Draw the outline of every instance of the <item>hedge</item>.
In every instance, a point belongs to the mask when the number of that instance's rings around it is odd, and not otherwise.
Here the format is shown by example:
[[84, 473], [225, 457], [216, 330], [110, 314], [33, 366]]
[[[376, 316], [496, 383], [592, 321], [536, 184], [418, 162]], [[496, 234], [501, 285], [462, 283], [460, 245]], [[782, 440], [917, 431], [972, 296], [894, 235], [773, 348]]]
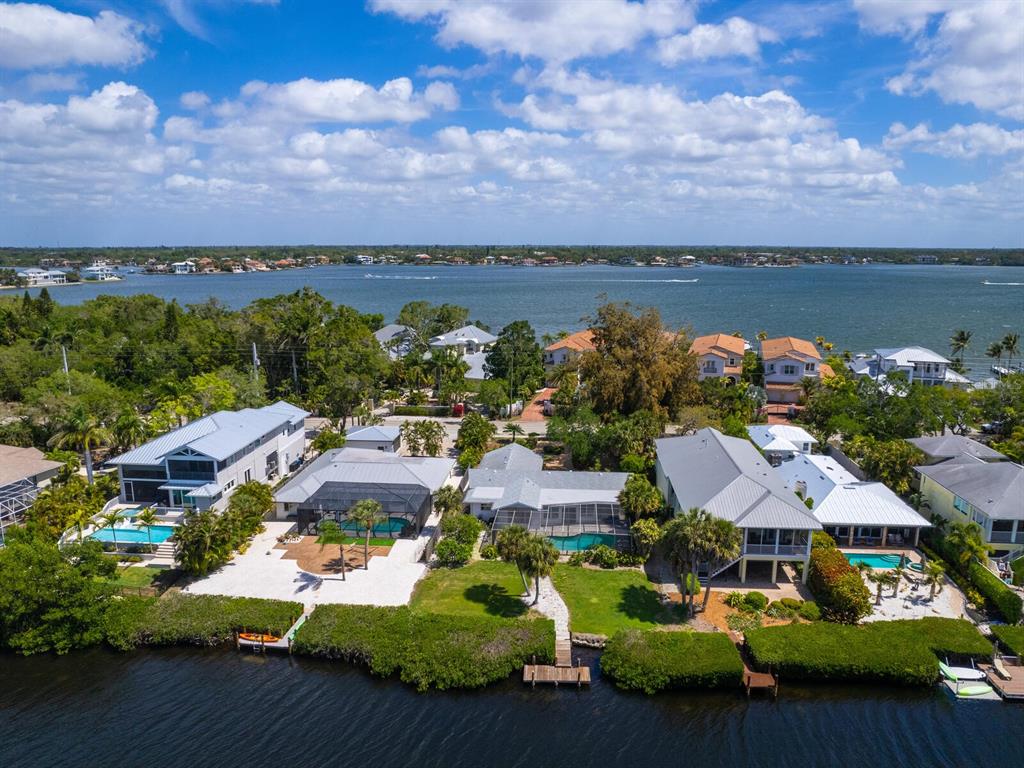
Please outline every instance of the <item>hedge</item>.
[[439, 417], [447, 417], [451, 415], [451, 408], [448, 406], [396, 406], [393, 412], [395, 416]]
[[1024, 657], [1024, 627], [1019, 626], [999, 625], [991, 625], [992, 632], [1001, 643], [1014, 654], [1020, 657]]
[[829, 545], [820, 539], [812, 549], [809, 564], [808, 585], [815, 597], [825, 620], [853, 625], [871, 612], [871, 595], [858, 570], [852, 566], [833, 542]]
[[317, 607], [297, 633], [293, 643], [293, 652], [367, 665], [372, 673], [386, 677], [397, 673], [402, 681], [414, 685], [421, 691], [429, 689], [473, 688], [504, 679], [535, 657], [540, 663], [551, 663], [554, 658], [554, 624], [548, 619], [507, 619], [485, 616], [449, 615], [413, 612], [404, 606], [390, 608], [364, 606], [322, 605]]
[[235, 631], [248, 630], [283, 635], [304, 610], [300, 603], [251, 598], [237, 598], [209, 595], [191, 595], [176, 593], [157, 598], [127, 597], [113, 601], [107, 613], [105, 630], [106, 642], [119, 650], [128, 650], [144, 645], [215, 645], [233, 640]]
[[746, 633], [746, 640], [757, 665], [769, 666], [783, 677], [821, 681], [869, 681], [906, 685], [929, 685], [938, 677], [938, 656], [991, 658], [992, 646], [968, 621], [930, 617], [924, 619], [874, 622], [860, 627], [823, 623], [787, 625], [754, 629]]
[[948, 543], [944, 537], [934, 536], [931, 541], [932, 546], [938, 555], [948, 563], [969, 582], [972, 587], [1010, 624], [1019, 623], [1024, 612], [1024, 602], [1019, 595], [980, 563], [972, 560], [966, 569], [961, 565], [956, 549]]
[[609, 639], [600, 661], [603, 674], [613, 680], [618, 687], [629, 690], [640, 690], [649, 694], [669, 688], [718, 688], [737, 687], [742, 683], [743, 666], [739, 653], [732, 641], [723, 633], [702, 633], [687, 631], [645, 631], [630, 629], [620, 631]]

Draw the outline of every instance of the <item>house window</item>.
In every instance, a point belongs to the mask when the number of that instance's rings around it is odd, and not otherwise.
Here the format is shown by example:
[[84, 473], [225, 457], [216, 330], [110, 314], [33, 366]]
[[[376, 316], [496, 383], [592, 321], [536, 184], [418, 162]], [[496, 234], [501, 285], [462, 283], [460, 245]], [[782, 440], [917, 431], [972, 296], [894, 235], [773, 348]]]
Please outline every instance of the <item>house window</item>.
[[251, 480], [251, 469], [246, 469], [244, 473], [244, 481], [242, 482], [250, 482]]
[[970, 505], [967, 501], [955, 495], [953, 504], [956, 509], [962, 513], [966, 515], [970, 515]]
[[795, 365], [790, 365], [788, 364], [783, 366], [783, 375], [794, 375], [797, 373], [797, 369]]
[[775, 364], [771, 363], [768, 368], [769, 372], [775, 372], [776, 368]]
[[705, 373], [713, 373], [717, 371], [716, 361], [705, 361], [704, 364], [703, 369]]
[[805, 372], [812, 373], [815, 371], [815, 364], [813, 363], [806, 363], [805, 366]]

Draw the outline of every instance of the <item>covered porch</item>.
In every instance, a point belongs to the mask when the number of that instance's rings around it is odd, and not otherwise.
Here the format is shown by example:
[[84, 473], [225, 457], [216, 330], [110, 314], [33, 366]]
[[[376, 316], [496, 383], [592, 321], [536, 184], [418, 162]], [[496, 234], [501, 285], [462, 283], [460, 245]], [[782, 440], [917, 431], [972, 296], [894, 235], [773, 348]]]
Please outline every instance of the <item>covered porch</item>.
[[840, 547], [894, 547], [907, 546], [916, 547], [919, 541], [920, 527], [903, 526], [899, 527], [891, 527], [883, 525], [848, 525], [824, 525], [824, 531], [833, 538]]

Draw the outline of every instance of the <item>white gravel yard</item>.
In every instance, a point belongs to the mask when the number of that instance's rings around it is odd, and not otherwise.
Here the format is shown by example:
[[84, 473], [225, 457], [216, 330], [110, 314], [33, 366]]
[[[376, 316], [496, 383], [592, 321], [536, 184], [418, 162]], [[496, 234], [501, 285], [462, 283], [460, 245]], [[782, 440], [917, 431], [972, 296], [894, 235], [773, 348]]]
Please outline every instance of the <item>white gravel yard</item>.
[[550, 577], [543, 577], [540, 581], [540, 596], [537, 604], [533, 605], [533, 592], [523, 597], [525, 603], [537, 609], [540, 613], [554, 621], [556, 640], [570, 640], [569, 619], [569, 609], [555, 588]]
[[874, 605], [877, 586], [865, 580], [871, 594], [872, 614], [862, 620], [866, 622], [905, 619], [914, 619], [934, 616], [952, 618], [965, 618], [964, 610], [965, 600], [962, 592], [947, 578], [941, 592], [930, 598], [930, 588], [922, 584], [915, 587], [905, 579], [901, 579], [898, 593], [894, 597], [892, 587], [884, 587], [881, 605]]
[[294, 524], [286, 522], [267, 522], [265, 531], [256, 537], [247, 551], [210, 575], [184, 588], [184, 592], [195, 594], [209, 594], [297, 601], [309, 607], [321, 604], [404, 605], [408, 603], [416, 583], [426, 574], [426, 566], [418, 561], [435, 520], [431, 517], [419, 539], [396, 541], [387, 557], [372, 557], [367, 570], [359, 569], [348, 572], [343, 582], [340, 575], [322, 576], [302, 571], [295, 560], [283, 559], [284, 549], [274, 549], [277, 538], [292, 528]]

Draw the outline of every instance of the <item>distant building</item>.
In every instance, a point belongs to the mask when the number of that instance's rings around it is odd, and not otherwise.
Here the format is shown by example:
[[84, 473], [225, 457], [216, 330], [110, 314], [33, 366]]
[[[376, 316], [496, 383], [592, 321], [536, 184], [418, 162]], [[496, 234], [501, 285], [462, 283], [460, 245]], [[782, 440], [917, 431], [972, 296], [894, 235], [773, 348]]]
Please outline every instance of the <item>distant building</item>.
[[388, 324], [374, 332], [374, 336], [380, 344], [388, 353], [392, 360], [405, 356], [412, 350], [416, 335], [414, 330], [409, 326], [398, 324]]
[[61, 270], [53, 269], [42, 269], [33, 267], [17, 271], [17, 276], [25, 280], [28, 287], [41, 287], [66, 284], [67, 280], [67, 274]]
[[118, 279], [114, 269], [105, 264], [94, 264], [82, 270], [81, 275], [83, 280], [98, 281], [105, 281]]
[[366, 426], [354, 426], [347, 429], [345, 447], [382, 451], [390, 453], [398, 453], [401, 445], [401, 435], [400, 428], [395, 426], [387, 426], [370, 425]]
[[794, 403], [798, 401], [803, 389], [802, 383], [805, 378], [820, 378], [835, 375], [830, 367], [822, 361], [821, 356], [816, 346], [812, 342], [793, 337], [782, 337], [761, 341], [761, 355], [765, 376], [765, 387], [769, 402], [782, 403]]
[[593, 339], [593, 333], [589, 328], [569, 335], [550, 344], [543, 349], [543, 362], [546, 370], [550, 371], [558, 367], [579, 359], [582, 354], [596, 349]]
[[448, 349], [455, 348], [461, 353], [463, 361], [469, 365], [469, 370], [466, 374], [466, 379], [480, 380], [485, 378], [484, 364], [487, 350], [497, 341], [497, 337], [490, 333], [474, 325], [468, 325], [431, 338], [428, 343], [431, 350]]
[[5, 531], [10, 527], [21, 523], [25, 512], [34, 502], [40, 490], [48, 485], [53, 476], [61, 469], [63, 463], [46, 459], [42, 452], [34, 448], [25, 448], [0, 444], [0, 546], [4, 545]]
[[872, 355], [858, 355], [846, 365], [855, 376], [870, 378], [878, 381], [882, 380], [890, 373], [898, 371], [906, 375], [908, 381], [929, 386], [966, 387], [970, 385], [969, 379], [951, 369], [951, 361], [929, 349], [918, 346], [875, 349]]
[[363, 265], [372, 265], [374, 262], [373, 256], [369, 255], [362, 254], [358, 254], [356, 257], [357, 263]]
[[721, 333], [694, 338], [690, 348], [690, 353], [698, 357], [698, 378], [702, 381], [709, 378], [724, 378], [733, 383], [738, 383], [741, 375], [743, 358], [748, 345], [743, 338]]
[[180, 262], [176, 262], [171, 265], [174, 274], [190, 274], [196, 271], [195, 263], [190, 260]]
[[927, 464], [935, 464], [952, 460], [973, 459], [987, 462], [1006, 461], [1007, 457], [1001, 453], [977, 441], [965, 436], [949, 434], [914, 438], [906, 440], [923, 452], [928, 460]]
[[752, 425], [747, 427], [748, 434], [752, 442], [759, 447], [772, 464], [776, 464], [792, 459], [800, 454], [809, 454], [818, 442], [813, 436], [801, 427], [785, 424], [775, 424], [773, 425]]

